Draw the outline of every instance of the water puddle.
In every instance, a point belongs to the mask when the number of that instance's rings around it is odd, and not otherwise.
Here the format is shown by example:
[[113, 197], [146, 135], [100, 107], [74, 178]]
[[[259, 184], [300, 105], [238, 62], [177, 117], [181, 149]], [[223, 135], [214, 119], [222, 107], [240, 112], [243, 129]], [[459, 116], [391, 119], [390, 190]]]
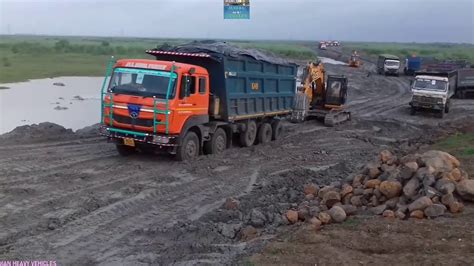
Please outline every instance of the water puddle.
[[324, 57], [318, 57], [318, 58], [323, 64], [327, 64], [342, 65], [347, 65], [347, 63], [340, 61], [335, 60], [330, 58]]
[[100, 77], [59, 77], [53, 78], [33, 80], [26, 82], [4, 84], [0, 84], [0, 87], [6, 87], [10, 88], [0, 90], [0, 134], [8, 132], [21, 125], [36, 124], [43, 122], [52, 122], [63, 126], [75, 130], [100, 122], [100, 90], [104, 79]]

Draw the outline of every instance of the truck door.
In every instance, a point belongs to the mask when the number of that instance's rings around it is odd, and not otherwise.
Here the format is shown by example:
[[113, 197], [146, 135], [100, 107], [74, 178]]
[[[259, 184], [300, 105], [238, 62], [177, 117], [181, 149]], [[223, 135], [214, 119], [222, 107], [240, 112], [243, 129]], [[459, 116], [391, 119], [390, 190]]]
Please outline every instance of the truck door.
[[207, 91], [207, 77], [204, 76], [186, 75], [182, 78], [180, 97], [178, 104], [177, 113], [180, 116], [200, 115], [208, 113], [208, 103], [209, 99]]

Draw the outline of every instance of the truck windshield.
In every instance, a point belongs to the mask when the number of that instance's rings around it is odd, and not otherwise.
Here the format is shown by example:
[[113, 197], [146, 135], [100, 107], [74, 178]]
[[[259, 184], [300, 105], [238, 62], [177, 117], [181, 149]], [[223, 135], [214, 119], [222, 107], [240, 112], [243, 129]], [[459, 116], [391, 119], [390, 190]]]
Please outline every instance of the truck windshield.
[[440, 91], [446, 91], [447, 86], [447, 82], [438, 80], [422, 79], [416, 79], [414, 84], [414, 88], [417, 89], [425, 90]]
[[[175, 94], [176, 79], [177, 75], [173, 73], [162, 71], [140, 69], [126, 68], [116, 68], [111, 78], [108, 91], [116, 93], [141, 96], [149, 97], [156, 96], [154, 97], [165, 99], [168, 92], [169, 85], [170, 89], [168, 96], [168, 100], [174, 98]], [[171, 85], [170, 82], [170, 76], [171, 78]]]
[[385, 63], [386, 66], [399, 66], [399, 61], [391, 60], [386, 60]]

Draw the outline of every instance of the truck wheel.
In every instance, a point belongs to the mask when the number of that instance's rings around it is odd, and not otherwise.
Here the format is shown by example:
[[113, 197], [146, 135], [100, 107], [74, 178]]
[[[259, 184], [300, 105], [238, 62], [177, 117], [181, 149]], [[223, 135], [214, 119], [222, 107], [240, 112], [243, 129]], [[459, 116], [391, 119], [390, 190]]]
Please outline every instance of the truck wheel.
[[280, 121], [281, 120], [275, 120], [272, 124], [272, 140], [279, 140], [283, 132], [283, 127]]
[[265, 144], [271, 141], [272, 139], [273, 134], [272, 133], [272, 128], [270, 124], [268, 123], [262, 123], [259, 129], [258, 134], [258, 142], [261, 144]]
[[240, 135], [240, 142], [243, 147], [249, 147], [253, 145], [255, 141], [257, 134], [257, 127], [255, 121], [251, 120], [247, 123], [245, 131], [241, 132]]
[[449, 113], [450, 108], [450, 104], [452, 104], [448, 101], [445, 106], [444, 111], [445, 113]]
[[189, 131], [185, 136], [181, 144], [178, 148], [176, 155], [176, 160], [181, 161], [190, 160], [196, 158], [199, 154], [199, 139], [195, 132]]
[[223, 152], [227, 147], [227, 137], [226, 133], [222, 128], [218, 128], [214, 133], [212, 136], [210, 141], [204, 143], [204, 152], [207, 154], [218, 154]]
[[116, 148], [118, 152], [121, 156], [129, 156], [135, 153], [136, 151], [137, 150], [133, 147], [128, 146], [121, 144], [116, 144]]
[[411, 107], [410, 111], [410, 115], [412, 115], [412, 116], [416, 114], [416, 109], [413, 107]]

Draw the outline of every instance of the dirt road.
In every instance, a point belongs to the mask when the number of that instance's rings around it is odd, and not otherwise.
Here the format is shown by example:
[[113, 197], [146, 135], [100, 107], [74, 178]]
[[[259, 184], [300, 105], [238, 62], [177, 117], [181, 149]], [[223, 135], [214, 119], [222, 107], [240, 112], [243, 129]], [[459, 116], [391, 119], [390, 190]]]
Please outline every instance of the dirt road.
[[[368, 62], [362, 69], [352, 69], [345, 66], [325, 65], [329, 73], [346, 74], [349, 78], [349, 108], [353, 113], [353, 121], [334, 128], [326, 128], [316, 121], [299, 124], [288, 124], [285, 138], [269, 145], [246, 148], [233, 148], [219, 156], [201, 156], [197, 161], [180, 163], [161, 155], [140, 155], [124, 158], [118, 156], [113, 145], [98, 137], [81, 137], [68, 135], [60, 141], [40, 141], [30, 144], [14, 144], [9, 136], [0, 137], [0, 259], [55, 260], [62, 264], [111, 264], [116, 262], [135, 264], [229, 263], [256, 249], [284, 223], [280, 214], [303, 196], [296, 190], [309, 180], [327, 183], [345, 178], [379, 151], [387, 147], [401, 153], [414, 149], [464, 121], [474, 118], [474, 100], [455, 100], [450, 113], [443, 120], [428, 115], [410, 116], [408, 108], [408, 79], [404, 77], [385, 77], [372, 74], [368, 76], [371, 67]], [[259, 241], [239, 242], [237, 232], [248, 223], [255, 224], [262, 236]], [[227, 212], [220, 208], [227, 197], [238, 197], [241, 201], [241, 211]]]

